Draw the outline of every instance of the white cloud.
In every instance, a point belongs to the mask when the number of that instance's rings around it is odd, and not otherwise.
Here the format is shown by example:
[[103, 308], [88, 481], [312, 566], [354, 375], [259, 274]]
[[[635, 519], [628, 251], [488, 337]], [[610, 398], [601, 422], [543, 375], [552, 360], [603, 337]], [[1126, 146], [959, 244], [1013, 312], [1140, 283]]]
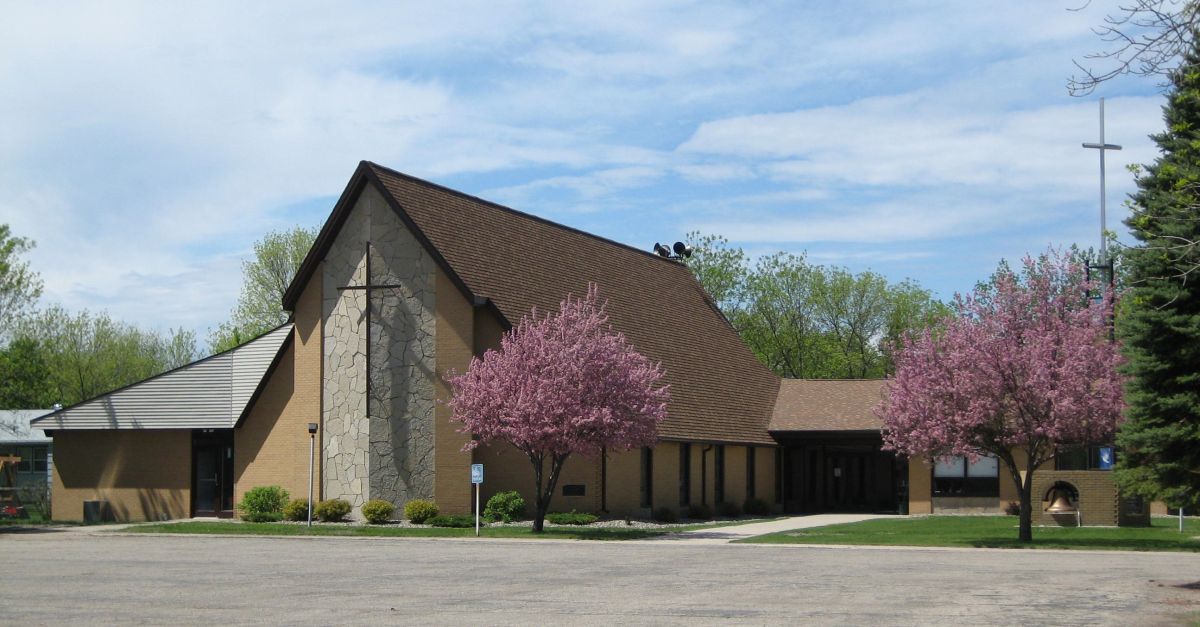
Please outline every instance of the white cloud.
[[[444, 182], [525, 209], [581, 221], [609, 236], [680, 231], [699, 224], [747, 241], [865, 241], [894, 262], [911, 253], [886, 247], [968, 233], [983, 238], [1013, 224], [1040, 229], [1095, 199], [1095, 155], [1077, 146], [1095, 137], [1094, 104], [1060, 96], [1070, 59], [1098, 46], [1086, 28], [1099, 19], [1031, 0], [985, 9], [958, 2], [779, 5], [631, 0], [596, 4], [555, 2], [286, 4], [80, 3], [55, 9], [35, 4], [7, 6], [0, 24], [0, 220], [40, 244], [30, 259], [46, 280], [47, 299], [76, 307], [105, 307], [132, 321], [157, 326], [212, 327], [228, 313], [240, 285], [238, 261], [263, 232], [302, 221], [289, 207], [304, 205], [310, 222], [315, 200], [338, 195], [359, 159], [367, 159]], [[1140, 137], [1156, 126], [1160, 98], [1142, 87], [1110, 102], [1109, 139], [1128, 147], [1109, 164], [1112, 206], [1129, 185], [1119, 165], [1151, 160], [1154, 149]]]

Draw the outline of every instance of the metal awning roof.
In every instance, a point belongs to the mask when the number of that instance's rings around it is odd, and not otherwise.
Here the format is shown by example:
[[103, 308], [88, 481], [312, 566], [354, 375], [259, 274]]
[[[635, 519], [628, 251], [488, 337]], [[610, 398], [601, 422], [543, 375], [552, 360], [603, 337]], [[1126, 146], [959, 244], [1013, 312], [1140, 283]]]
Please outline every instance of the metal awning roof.
[[60, 410], [32, 421], [32, 428], [47, 430], [231, 428], [235, 426], [290, 336], [293, 324], [288, 323], [240, 346]]

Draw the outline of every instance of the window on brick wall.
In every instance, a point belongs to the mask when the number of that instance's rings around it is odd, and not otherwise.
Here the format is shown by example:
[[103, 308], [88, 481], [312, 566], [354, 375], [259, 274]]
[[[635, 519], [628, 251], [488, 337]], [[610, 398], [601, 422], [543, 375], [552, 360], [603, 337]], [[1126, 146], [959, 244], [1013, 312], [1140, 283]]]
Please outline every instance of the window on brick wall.
[[747, 499], [756, 498], [756, 478], [755, 474], [756, 470], [755, 465], [756, 449], [752, 446], [748, 446], [746, 452], [746, 486], [745, 493]]
[[999, 476], [998, 461], [995, 457], [981, 456], [975, 463], [964, 457], [953, 456], [937, 460], [934, 467], [933, 488], [933, 496], [974, 497], [999, 497]]
[[679, 503], [682, 507], [690, 505], [690, 488], [691, 484], [690, 469], [691, 465], [690, 444], [686, 443], [680, 443], [679, 468]]
[[1055, 470], [1111, 470], [1115, 461], [1115, 449], [1111, 446], [1087, 446], [1058, 452], [1055, 457]]
[[718, 445], [715, 447], [714, 462], [714, 503], [719, 504], [725, 501], [725, 445]]
[[774, 477], [775, 481], [774, 490], [774, 502], [777, 504], [783, 504], [783, 469], [784, 453], [782, 447], [776, 447], [775, 452]]
[[653, 500], [653, 449], [649, 447], [643, 447], [641, 455], [641, 475], [640, 506], [644, 508], [651, 508]]

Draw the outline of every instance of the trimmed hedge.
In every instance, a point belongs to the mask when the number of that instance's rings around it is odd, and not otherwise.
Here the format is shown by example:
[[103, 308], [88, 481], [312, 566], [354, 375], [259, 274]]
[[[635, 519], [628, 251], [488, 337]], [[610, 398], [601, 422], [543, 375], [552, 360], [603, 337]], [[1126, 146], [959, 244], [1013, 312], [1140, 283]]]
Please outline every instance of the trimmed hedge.
[[427, 519], [426, 523], [435, 527], [464, 528], [470, 528], [474, 527], [475, 521], [473, 516], [465, 515], [438, 515]]
[[652, 511], [652, 517], [656, 522], [665, 523], [677, 523], [679, 519], [677, 513], [674, 509], [667, 507], [660, 507]]
[[495, 494], [489, 499], [482, 513], [483, 518], [491, 522], [511, 522], [525, 518], [526, 503], [522, 496], [516, 491], [508, 491]]
[[439, 507], [433, 501], [422, 499], [413, 499], [405, 503], [404, 510], [405, 518], [411, 522], [417, 524], [421, 524], [438, 515], [439, 511]]
[[385, 500], [379, 499], [373, 499], [362, 505], [362, 512], [365, 519], [372, 524], [384, 524], [389, 522], [395, 510], [395, 506], [391, 503]]
[[568, 513], [550, 513], [546, 515], [546, 520], [557, 525], [590, 525], [598, 520], [598, 516], [588, 513], [579, 513], [574, 510]]
[[761, 516], [771, 514], [771, 509], [770, 505], [766, 500], [759, 498], [748, 498], [743, 505], [743, 511], [748, 515]]
[[349, 502], [342, 499], [329, 499], [331, 500], [322, 501], [315, 507], [314, 514], [323, 522], [339, 522], [344, 520], [347, 515], [351, 512], [352, 508]]
[[730, 502], [723, 502], [718, 505], [718, 511], [722, 517], [729, 517], [731, 518], [740, 517], [742, 513], [742, 509], [738, 504]]
[[709, 520], [713, 518], [713, 514], [712, 510], [708, 505], [695, 503], [689, 506], [687, 516], [689, 518], [697, 520]]
[[298, 498], [290, 501], [283, 509], [283, 518], [290, 521], [306, 521], [308, 516], [308, 499], [304, 498]]
[[237, 508], [242, 519], [249, 522], [277, 522], [283, 519], [283, 508], [288, 502], [288, 491], [279, 486], [261, 486], [252, 488], [246, 492]]

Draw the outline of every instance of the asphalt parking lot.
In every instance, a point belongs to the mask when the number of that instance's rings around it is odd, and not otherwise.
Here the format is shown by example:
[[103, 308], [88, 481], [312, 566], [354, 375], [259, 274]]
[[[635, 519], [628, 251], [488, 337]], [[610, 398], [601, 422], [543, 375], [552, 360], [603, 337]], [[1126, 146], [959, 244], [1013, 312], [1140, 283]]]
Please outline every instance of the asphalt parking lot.
[[450, 624], [686, 624], [725, 622], [757, 624], [1022, 624], [1089, 625], [1176, 624], [1200, 617], [1200, 591], [1176, 585], [1200, 581], [1200, 557], [1193, 554], [978, 550], [812, 548], [798, 546], [673, 544], [669, 542], [588, 542], [356, 538], [292, 538], [118, 535], [74, 532], [0, 533], [0, 553], [7, 568], [0, 591], [0, 622], [9, 624], [248, 623], [298, 624], [397, 623]]

